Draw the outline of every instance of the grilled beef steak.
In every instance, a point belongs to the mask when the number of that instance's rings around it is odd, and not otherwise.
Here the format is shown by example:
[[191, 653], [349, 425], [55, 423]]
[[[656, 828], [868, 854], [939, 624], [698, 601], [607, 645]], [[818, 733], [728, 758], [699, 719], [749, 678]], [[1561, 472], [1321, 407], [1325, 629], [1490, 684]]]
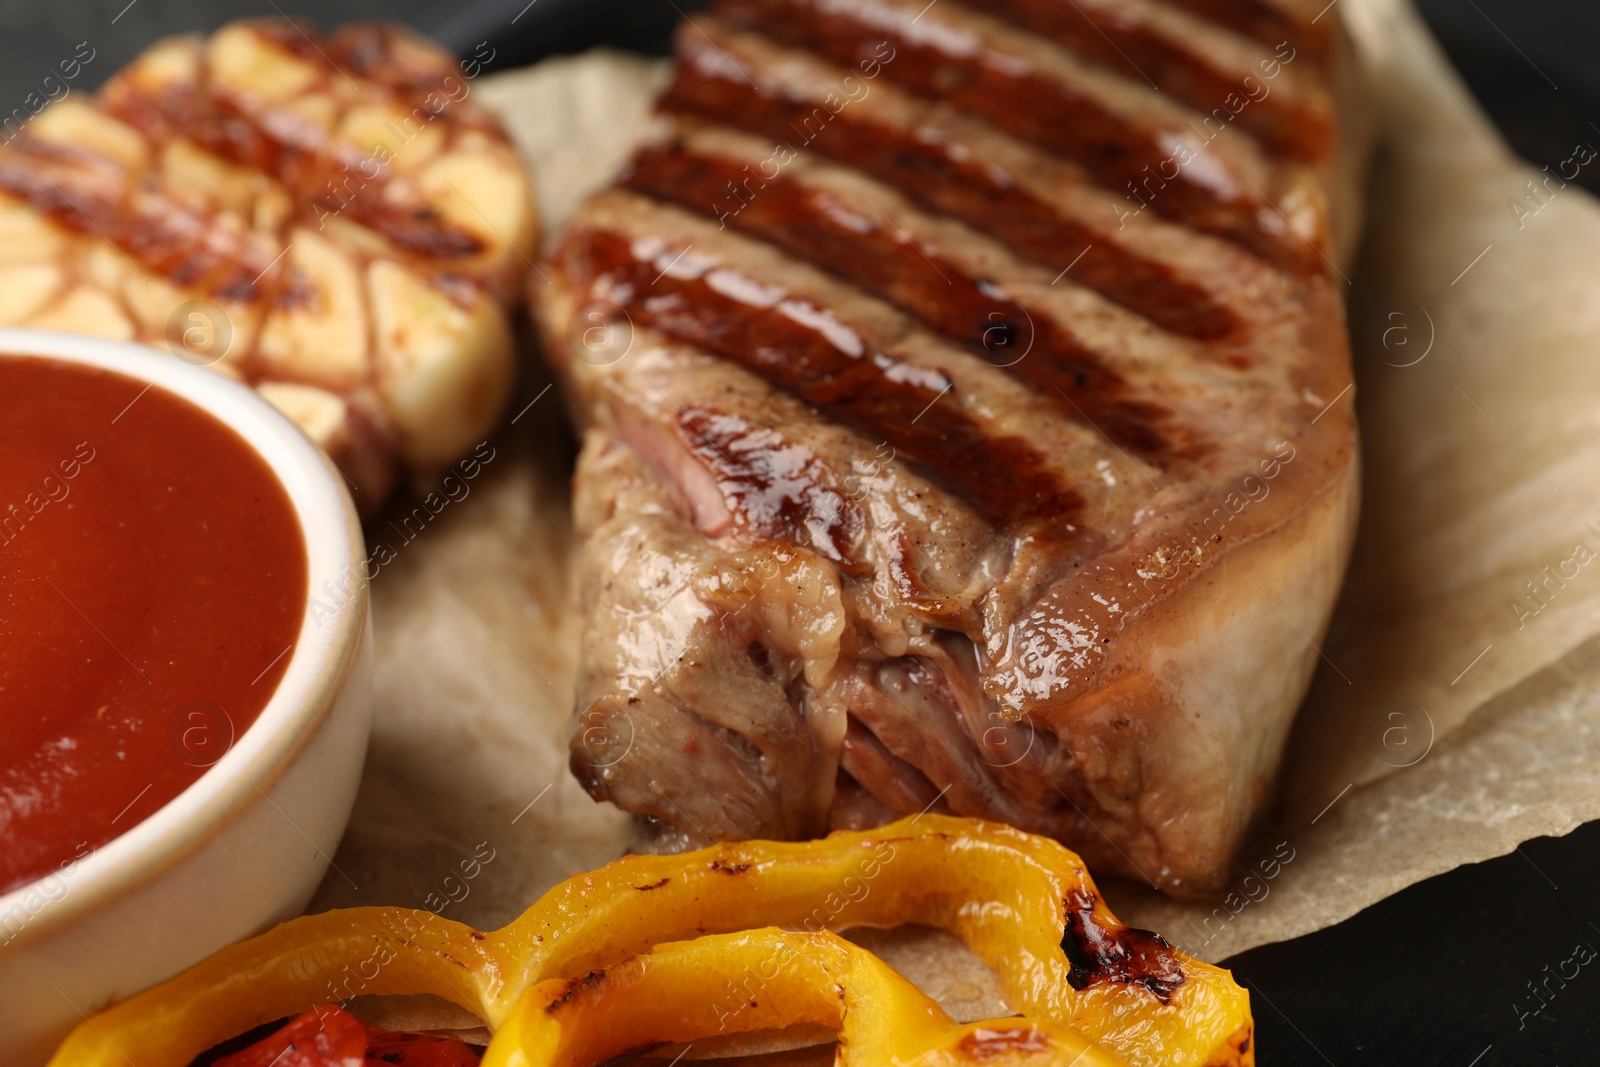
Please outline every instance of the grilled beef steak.
[[1269, 794], [1288, 727], [1311, 674], [1353, 533], [1357, 466], [1339, 268], [1354, 228], [1355, 144], [1335, 17], [1291, 0], [1006, 0], [969, 7], [947, 0], [724, 0], [680, 29], [677, 73], [627, 174], [580, 209], [533, 289], [549, 348], [586, 433], [576, 485], [585, 623], [571, 765], [591, 794], [648, 818], [652, 848], [681, 849], [728, 837], [800, 838], [930, 809], [992, 818], [1062, 839], [1097, 865], [1184, 895], [1216, 888]]

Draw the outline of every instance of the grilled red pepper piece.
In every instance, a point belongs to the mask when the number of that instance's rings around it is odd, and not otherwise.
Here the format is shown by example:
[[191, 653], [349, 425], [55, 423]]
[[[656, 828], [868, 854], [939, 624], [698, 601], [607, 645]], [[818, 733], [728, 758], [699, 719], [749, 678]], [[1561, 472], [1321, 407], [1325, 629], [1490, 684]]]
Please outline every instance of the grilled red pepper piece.
[[334, 1005], [322, 1004], [288, 1022], [284, 1027], [251, 1046], [217, 1060], [213, 1067], [366, 1067], [370, 1065], [390, 1065], [394, 1067], [478, 1067], [481, 1053], [459, 1040], [435, 1035], [395, 1033], [361, 1023]]

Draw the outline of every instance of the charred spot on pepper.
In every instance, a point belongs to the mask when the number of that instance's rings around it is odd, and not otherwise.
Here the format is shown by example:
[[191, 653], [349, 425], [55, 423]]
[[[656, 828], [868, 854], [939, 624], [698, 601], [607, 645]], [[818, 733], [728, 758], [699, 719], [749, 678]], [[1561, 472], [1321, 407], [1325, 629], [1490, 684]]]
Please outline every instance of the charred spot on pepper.
[[649, 884], [635, 886], [634, 888], [639, 891], [650, 891], [661, 887], [667, 884], [670, 880], [669, 876], [664, 876], [657, 881]]
[[712, 860], [709, 865], [710, 869], [726, 874], [732, 875], [736, 875], [744, 873], [750, 869], [751, 865], [741, 863], [725, 864], [719, 860]]
[[1001, 1029], [978, 1028], [966, 1034], [957, 1045], [957, 1051], [966, 1058], [974, 1060], [984, 1060], [998, 1057], [1049, 1051], [1053, 1046], [1048, 1036], [1033, 1026], [1020, 1026], [1015, 1028]]
[[1186, 980], [1175, 951], [1159, 934], [1131, 927], [1108, 928], [1100, 923], [1094, 912], [1099, 897], [1085, 888], [1070, 891], [1065, 901], [1065, 931], [1060, 945], [1070, 964], [1068, 983], [1079, 991], [1101, 982], [1144, 985], [1163, 1005], [1170, 1003], [1172, 993]]
[[554, 1014], [567, 1003], [591, 988], [599, 988], [608, 981], [608, 974], [603, 970], [592, 970], [583, 976], [568, 980], [566, 987], [560, 996], [548, 1003], [544, 1009], [547, 1014]]

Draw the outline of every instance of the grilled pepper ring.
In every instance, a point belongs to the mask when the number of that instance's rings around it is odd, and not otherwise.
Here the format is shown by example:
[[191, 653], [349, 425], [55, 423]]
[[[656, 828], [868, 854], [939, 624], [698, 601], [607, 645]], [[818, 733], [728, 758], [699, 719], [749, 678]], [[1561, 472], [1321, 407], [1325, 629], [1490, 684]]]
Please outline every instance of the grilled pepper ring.
[[[495, 1037], [481, 1067], [539, 1067], [607, 1063], [627, 1053], [662, 1043], [686, 1043], [722, 1035], [808, 1024], [825, 1026], [839, 1033], [838, 1067], [954, 1067], [980, 1061], [991, 1067], [1074, 1064], [1078, 1067], [1125, 1067], [1125, 1061], [1094, 1045], [1080, 1033], [1054, 1023], [1008, 1018], [958, 1025], [932, 1000], [874, 955], [830, 933], [789, 933], [772, 928], [663, 945], [606, 970], [538, 984], [519, 1002]], [[725, 984], [730, 969], [749, 979], [731, 1000]]]
[[552, 979], [567, 980], [616, 965], [659, 944], [782, 924], [808, 931], [912, 923], [941, 927], [961, 937], [996, 972], [1009, 1005], [1030, 1018], [1071, 1027], [1136, 1067], [1212, 1067], [1254, 1063], [1248, 995], [1226, 972], [1184, 956], [1155, 935], [1127, 928], [1110, 914], [1078, 857], [1053, 841], [982, 821], [923, 814], [868, 832], [841, 832], [811, 843], [740, 841], [673, 856], [630, 856], [557, 885], [510, 925], [488, 934], [413, 908], [356, 908], [303, 917], [220, 952], [183, 974], [96, 1016], [75, 1029], [51, 1061], [52, 1067], [182, 1067], [211, 1045], [269, 1020], [299, 1013], [319, 1001], [362, 995], [431, 993], [475, 1012], [498, 1032], [530, 989]]

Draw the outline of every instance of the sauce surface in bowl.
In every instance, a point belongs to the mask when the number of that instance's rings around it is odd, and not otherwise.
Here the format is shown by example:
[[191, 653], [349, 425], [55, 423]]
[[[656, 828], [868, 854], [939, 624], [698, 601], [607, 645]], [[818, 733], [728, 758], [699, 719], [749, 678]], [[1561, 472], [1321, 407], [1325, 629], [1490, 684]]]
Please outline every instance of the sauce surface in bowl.
[[258, 717], [284, 673], [300, 629], [307, 599], [307, 549], [291, 501], [265, 461], [233, 430], [191, 402], [129, 377], [61, 361], [0, 355], [0, 893], [61, 869], [146, 819], [204, 773]]

